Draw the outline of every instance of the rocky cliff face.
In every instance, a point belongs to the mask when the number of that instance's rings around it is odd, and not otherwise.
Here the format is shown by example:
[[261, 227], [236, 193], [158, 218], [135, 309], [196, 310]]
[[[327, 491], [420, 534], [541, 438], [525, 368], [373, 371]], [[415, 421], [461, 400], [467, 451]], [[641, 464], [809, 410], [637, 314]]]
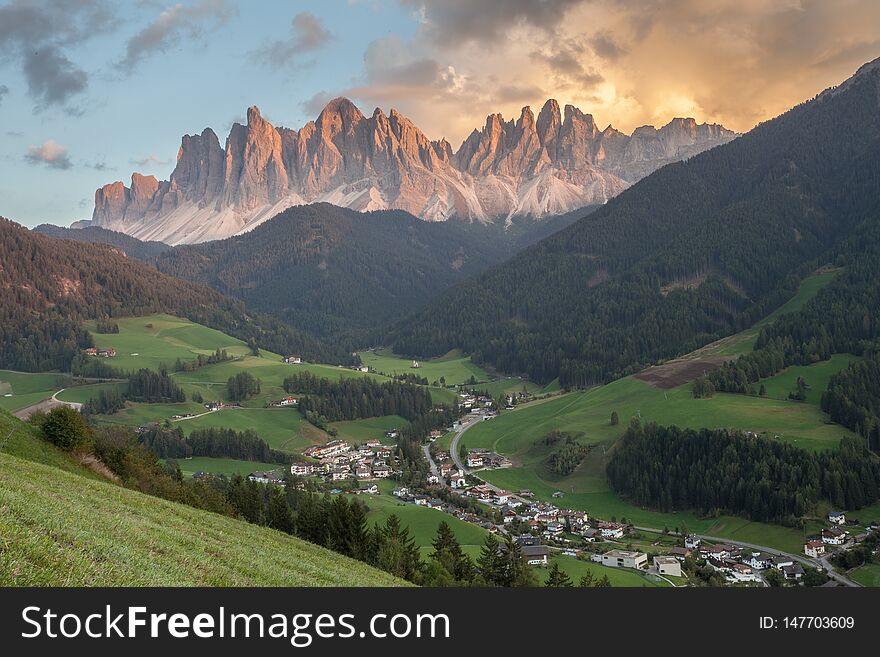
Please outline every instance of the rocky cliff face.
[[568, 104], [562, 111], [555, 100], [548, 100], [537, 116], [526, 106], [517, 120], [505, 121], [500, 114], [489, 115], [483, 128], [472, 132], [455, 153], [446, 139], [431, 141], [408, 119], [393, 109], [387, 116], [378, 108], [367, 118], [346, 98], [332, 100], [315, 120], [296, 130], [270, 125], [255, 106], [248, 109], [246, 125], [234, 124], [223, 148], [212, 129], [182, 139], [176, 166], [168, 182], [134, 173], [130, 188], [117, 181], [96, 190], [93, 224], [145, 239], [177, 244], [217, 239], [247, 231], [291, 205], [323, 201], [361, 211], [400, 208], [431, 222], [456, 217], [484, 222], [524, 215], [543, 217], [606, 201], [657, 168], [734, 139], [735, 134], [716, 124], [698, 124], [692, 119], [676, 119], [659, 129], [646, 125], [629, 136], [610, 127], [600, 131], [591, 116]]

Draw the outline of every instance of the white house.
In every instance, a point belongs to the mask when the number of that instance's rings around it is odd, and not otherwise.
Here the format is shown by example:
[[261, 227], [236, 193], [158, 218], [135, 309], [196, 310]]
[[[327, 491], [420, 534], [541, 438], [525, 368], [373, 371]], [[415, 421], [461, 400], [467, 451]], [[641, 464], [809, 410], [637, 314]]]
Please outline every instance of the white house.
[[630, 568], [640, 570], [647, 570], [648, 566], [647, 555], [639, 552], [622, 550], [612, 550], [602, 555], [602, 565], [610, 567], [623, 568]]
[[307, 476], [313, 473], [315, 467], [311, 464], [305, 463], [293, 463], [290, 468], [291, 474], [298, 476]]
[[842, 545], [847, 542], [848, 534], [849, 533], [836, 527], [829, 529], [824, 529], [822, 532], [822, 542], [829, 545]]
[[284, 357], [283, 361], [284, 363], [293, 364], [301, 364], [302, 362], [301, 356], [295, 355]]
[[809, 541], [804, 545], [804, 553], [808, 556], [814, 558], [818, 558], [825, 554], [825, 544], [820, 540], [815, 540]]
[[408, 488], [404, 487], [395, 488], [392, 492], [393, 496], [400, 497], [405, 497], [409, 492]]
[[460, 473], [455, 473], [450, 477], [449, 482], [451, 488], [456, 489], [462, 488], [466, 486], [466, 481], [464, 476]]
[[677, 577], [681, 577], [681, 563], [673, 556], [655, 556], [653, 560], [654, 565], [660, 575], [664, 575]]
[[467, 467], [472, 468], [483, 467], [483, 458], [481, 454], [477, 453], [469, 453], [466, 459], [466, 463]]
[[692, 534], [685, 537], [685, 548], [695, 549], [699, 547], [702, 540], [696, 536]]
[[842, 525], [846, 523], [845, 513], [840, 511], [830, 511], [828, 514], [828, 520], [832, 523], [838, 525]]

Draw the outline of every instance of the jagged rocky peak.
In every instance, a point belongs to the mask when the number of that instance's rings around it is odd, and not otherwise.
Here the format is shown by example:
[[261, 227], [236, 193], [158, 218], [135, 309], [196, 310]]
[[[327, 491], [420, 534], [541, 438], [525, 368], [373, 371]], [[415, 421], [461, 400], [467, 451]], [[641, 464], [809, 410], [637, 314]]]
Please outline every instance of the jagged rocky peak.
[[604, 201], [660, 166], [732, 139], [736, 135], [720, 126], [700, 124], [691, 119], [677, 119], [658, 130], [648, 127], [638, 128], [631, 137], [609, 127], [600, 132], [592, 116], [569, 104], [561, 109], [557, 100], [547, 99], [536, 116], [529, 105], [522, 108], [517, 119], [506, 120], [500, 113], [490, 113], [481, 128], [473, 130], [456, 150], [445, 138], [431, 140], [414, 122], [393, 107], [387, 114], [378, 107], [367, 117], [349, 99], [341, 97], [330, 100], [316, 118], [297, 130], [270, 124], [255, 106], [248, 107], [246, 125], [234, 123], [223, 145], [211, 128], [182, 138], [175, 168], [167, 182], [135, 173], [130, 188], [117, 181], [96, 191], [93, 224], [173, 244], [217, 239], [248, 230], [287, 207], [298, 203], [327, 202], [360, 210], [399, 208], [431, 221], [458, 217], [486, 222], [518, 215], [545, 216]]

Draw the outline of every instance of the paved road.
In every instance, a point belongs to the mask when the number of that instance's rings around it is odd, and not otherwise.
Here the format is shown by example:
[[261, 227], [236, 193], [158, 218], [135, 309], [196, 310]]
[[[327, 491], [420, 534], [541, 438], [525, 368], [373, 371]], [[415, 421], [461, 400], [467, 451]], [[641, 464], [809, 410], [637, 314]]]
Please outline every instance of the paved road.
[[464, 473], [468, 473], [469, 470], [461, 460], [459, 454], [459, 448], [458, 446], [460, 439], [465, 432], [483, 420], [477, 419], [473, 419], [463, 424], [456, 433], [450, 444], [450, 455], [458, 469]]
[[439, 471], [436, 464], [431, 455], [430, 450], [431, 442], [422, 446], [422, 449], [426, 459], [428, 461], [431, 473], [439, 477]]
[[47, 398], [37, 403], [16, 411], [12, 414], [18, 419], [27, 420], [34, 412], [39, 411], [47, 412], [56, 407], [64, 405], [69, 406], [78, 411], [82, 408], [83, 404], [75, 402], [67, 402], [57, 399], [57, 395], [66, 389], [61, 389], [56, 392], [49, 398]]

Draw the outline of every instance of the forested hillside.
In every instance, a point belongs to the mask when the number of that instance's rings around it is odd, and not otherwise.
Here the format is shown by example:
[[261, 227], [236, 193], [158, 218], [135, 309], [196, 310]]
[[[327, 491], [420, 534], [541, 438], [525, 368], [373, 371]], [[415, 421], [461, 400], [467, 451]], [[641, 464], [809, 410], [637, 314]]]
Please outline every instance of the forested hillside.
[[114, 247], [52, 239], [32, 232], [6, 219], [0, 219], [0, 368], [28, 371], [69, 370], [72, 360], [82, 348], [93, 345], [91, 336], [79, 326], [84, 319], [168, 312], [203, 324], [275, 352], [298, 353], [315, 360], [345, 362], [351, 359], [350, 354], [334, 347], [327, 347], [268, 316], [248, 313], [241, 302], [232, 300], [206, 287], [176, 279], [119, 253]]
[[471, 352], [477, 361], [546, 382], [558, 376], [563, 386], [584, 386], [624, 375], [753, 324], [792, 294], [799, 279], [819, 266], [850, 254], [877, 225], [880, 182], [880, 67], [867, 67], [844, 85], [794, 109], [726, 145], [657, 171], [585, 218], [473, 280], [449, 291], [437, 302], [386, 336], [399, 353], [423, 357], [441, 354], [456, 346]]
[[[207, 285], [246, 302], [252, 308], [273, 313], [297, 328], [322, 337], [384, 326], [427, 305], [445, 289], [503, 260], [529, 241], [532, 230], [538, 239], [542, 234], [538, 224], [525, 222], [505, 232], [504, 227], [473, 225], [458, 221], [424, 222], [401, 210], [361, 213], [324, 203], [291, 208], [246, 234], [224, 240], [174, 248], [159, 255], [155, 262], [159, 271]], [[550, 224], [560, 226], [574, 219], [569, 215]]]
[[173, 247], [161, 242], [149, 241], [142, 241], [120, 232], [110, 230], [96, 226], [87, 226], [83, 228], [68, 228], [47, 224], [42, 224], [35, 227], [32, 231], [51, 237], [98, 244], [107, 244], [118, 248], [127, 256], [144, 261], [151, 261], [161, 253]]

